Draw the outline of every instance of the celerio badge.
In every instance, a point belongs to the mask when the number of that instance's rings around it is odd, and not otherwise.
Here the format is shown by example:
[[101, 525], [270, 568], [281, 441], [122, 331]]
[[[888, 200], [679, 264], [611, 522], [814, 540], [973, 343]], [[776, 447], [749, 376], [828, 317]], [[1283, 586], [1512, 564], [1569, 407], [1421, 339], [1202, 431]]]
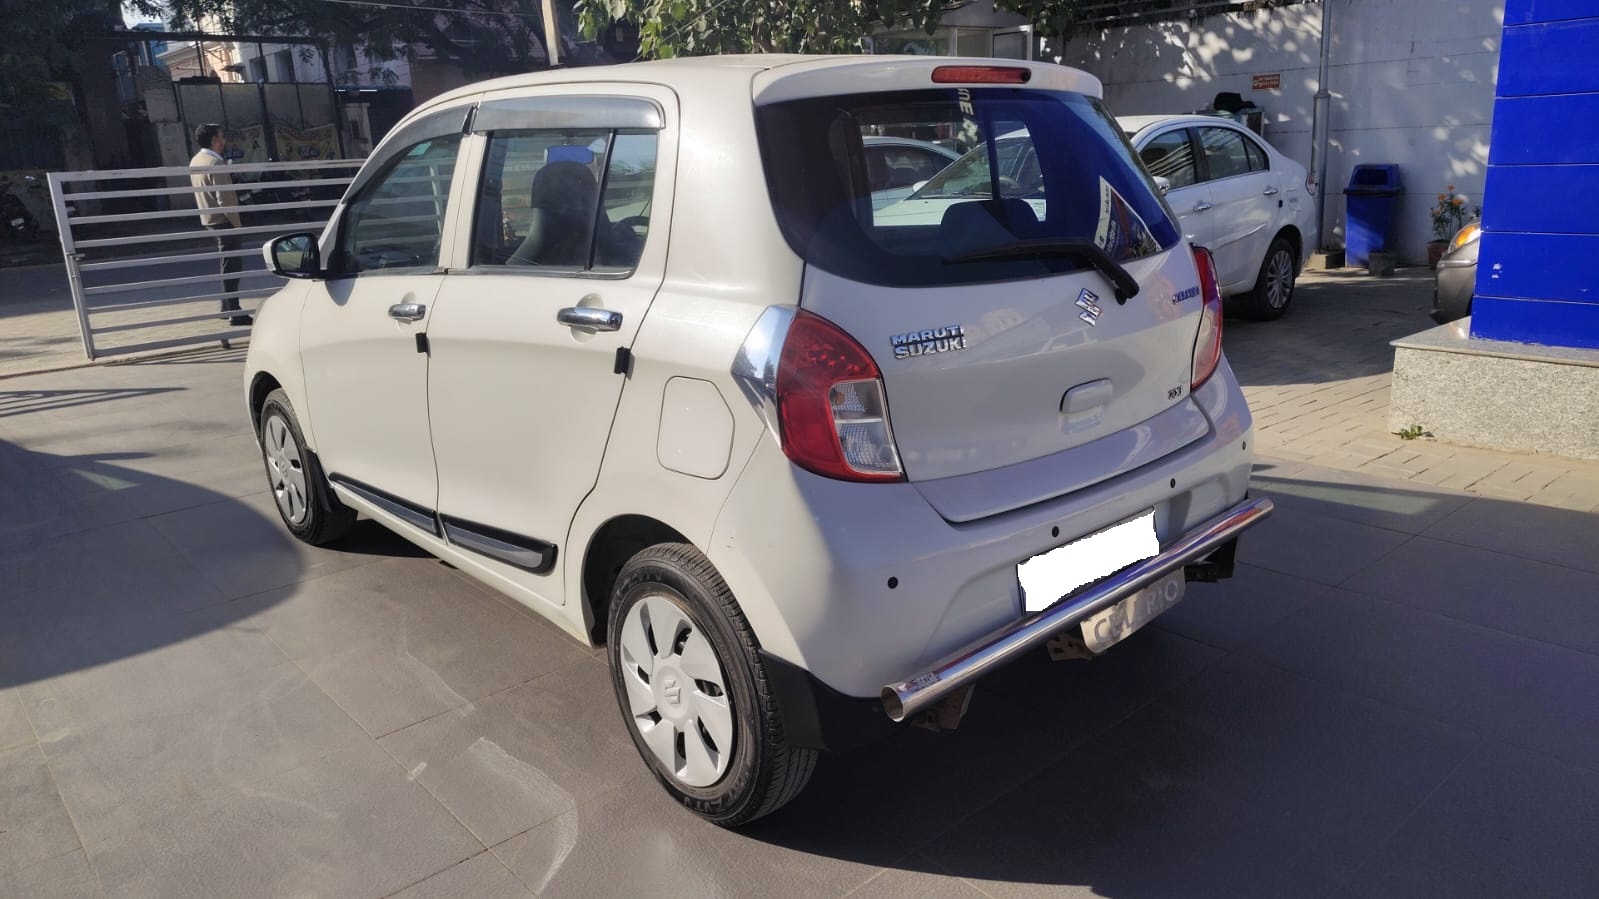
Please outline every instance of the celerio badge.
[[932, 354], [967, 349], [967, 344], [962, 325], [954, 325], [890, 336], [895, 360]]
[[1079, 318], [1091, 326], [1097, 325], [1098, 317], [1102, 314], [1102, 310], [1098, 303], [1099, 297], [1084, 287], [1075, 303], [1080, 310]]

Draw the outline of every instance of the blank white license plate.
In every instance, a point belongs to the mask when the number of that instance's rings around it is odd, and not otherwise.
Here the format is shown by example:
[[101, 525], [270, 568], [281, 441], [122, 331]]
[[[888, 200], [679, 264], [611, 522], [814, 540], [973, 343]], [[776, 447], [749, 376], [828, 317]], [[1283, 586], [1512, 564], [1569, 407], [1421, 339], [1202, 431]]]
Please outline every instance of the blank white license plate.
[[1155, 530], [1153, 509], [1133, 518], [1034, 557], [1018, 565], [1017, 572], [1022, 589], [1024, 610], [1029, 613], [1040, 611], [1075, 590], [1134, 563], [1159, 554], [1159, 545]]

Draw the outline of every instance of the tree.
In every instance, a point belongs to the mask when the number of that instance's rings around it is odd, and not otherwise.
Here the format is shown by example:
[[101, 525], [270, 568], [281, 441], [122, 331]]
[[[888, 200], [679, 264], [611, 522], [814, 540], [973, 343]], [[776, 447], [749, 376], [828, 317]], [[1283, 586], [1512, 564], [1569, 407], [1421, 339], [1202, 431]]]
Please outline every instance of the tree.
[[[69, 81], [74, 74], [73, 56], [79, 47], [73, 36], [86, 31], [109, 31], [122, 25], [121, 9], [123, 5], [119, 0], [51, 0], [45, 3], [26, 0], [8, 0], [0, 14], [0, 100], [20, 106], [32, 106], [46, 100], [48, 83], [56, 81]], [[126, 5], [142, 14], [152, 14], [159, 5], [153, 0], [132, 0]]]
[[861, 41], [883, 23], [905, 21], [931, 33], [946, 0], [806, 0], [577, 0], [581, 27], [590, 36], [614, 22], [624, 20], [639, 24], [639, 55], [648, 58], [727, 53], [766, 52], [822, 53], [860, 51]]
[[[338, 46], [362, 45], [375, 61], [395, 59], [410, 45], [424, 46], [441, 58], [453, 62], [470, 75], [479, 77], [526, 72], [549, 64], [543, 47], [544, 26], [541, 0], [384, 0], [368, 3], [361, 0], [168, 0], [171, 22], [174, 28], [197, 28], [203, 25], [229, 33], [270, 35], [325, 36]], [[577, 31], [569, 2], [555, 4], [565, 35]]]

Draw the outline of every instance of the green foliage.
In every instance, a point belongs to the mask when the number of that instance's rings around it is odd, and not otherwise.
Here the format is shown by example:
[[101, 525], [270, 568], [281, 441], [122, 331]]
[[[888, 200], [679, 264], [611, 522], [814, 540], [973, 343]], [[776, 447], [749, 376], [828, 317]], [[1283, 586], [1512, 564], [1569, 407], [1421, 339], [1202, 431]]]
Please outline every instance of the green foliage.
[[[49, 0], [45, 2], [6, 2], [0, 23], [0, 101], [26, 108], [47, 100], [47, 86], [50, 82], [68, 80], [73, 73], [73, 54], [80, 47], [74, 36], [89, 31], [110, 31], [122, 23], [121, 10], [123, 4], [114, 0]], [[125, 5], [142, 14], [153, 14], [159, 5], [153, 0], [131, 0]]]
[[901, 23], [931, 32], [944, 5], [942, 0], [878, 0], [874, 3], [863, 0], [577, 0], [578, 17], [583, 33], [591, 38], [618, 19], [639, 24], [640, 56], [647, 58], [738, 53], [859, 53], [861, 41], [883, 23]]

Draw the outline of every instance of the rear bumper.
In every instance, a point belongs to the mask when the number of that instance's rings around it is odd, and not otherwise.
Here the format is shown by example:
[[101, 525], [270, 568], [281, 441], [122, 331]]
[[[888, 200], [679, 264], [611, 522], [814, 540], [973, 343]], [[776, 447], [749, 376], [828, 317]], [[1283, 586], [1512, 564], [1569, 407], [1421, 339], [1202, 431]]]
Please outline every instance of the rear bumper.
[[894, 721], [902, 721], [1054, 636], [1184, 566], [1208, 556], [1272, 513], [1272, 500], [1259, 498], [1240, 503], [1184, 534], [1157, 555], [1126, 568], [1065, 598], [1050, 608], [999, 629], [950, 654], [928, 668], [881, 689], [883, 709]]

